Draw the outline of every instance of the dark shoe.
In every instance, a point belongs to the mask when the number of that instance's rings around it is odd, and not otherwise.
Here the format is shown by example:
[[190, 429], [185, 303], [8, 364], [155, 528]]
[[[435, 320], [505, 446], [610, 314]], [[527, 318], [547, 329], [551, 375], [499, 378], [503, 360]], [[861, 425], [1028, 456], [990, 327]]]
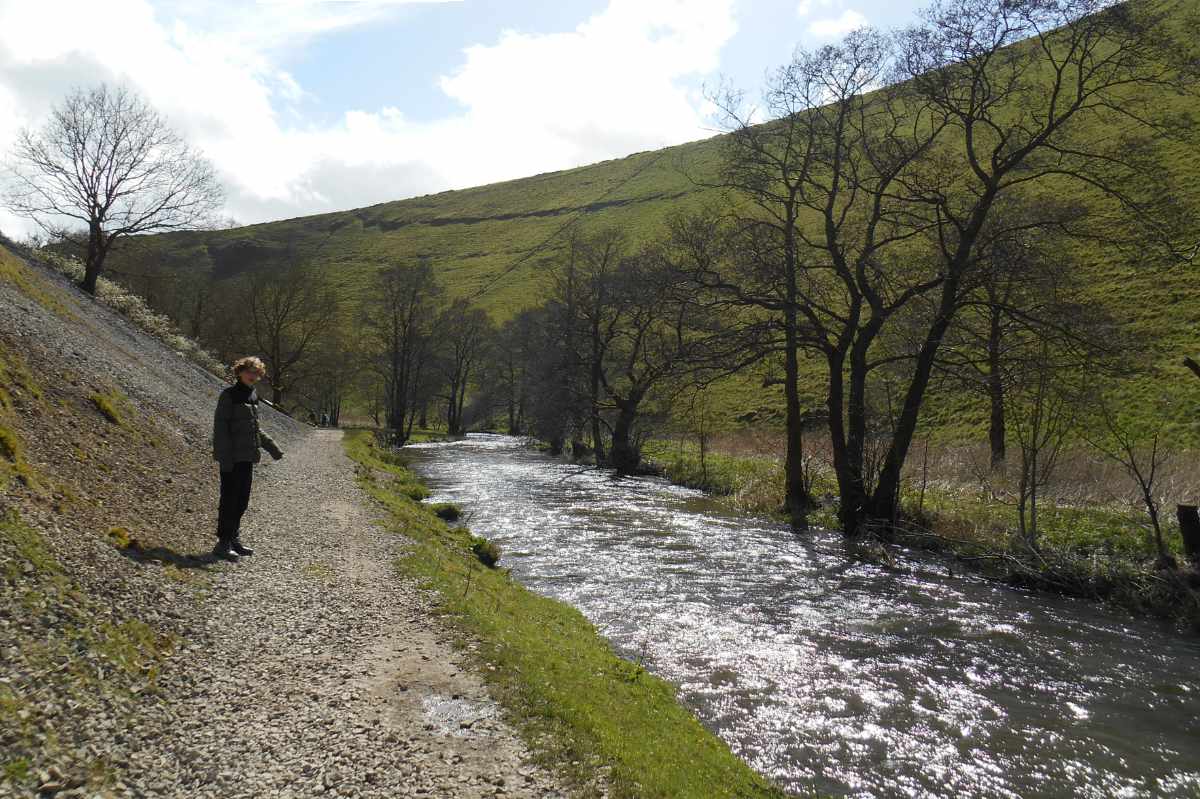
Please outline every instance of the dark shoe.
[[239, 539], [234, 539], [231, 544], [231, 549], [239, 556], [253, 556], [254, 550], [242, 544]]
[[233, 562], [237, 562], [238, 556], [233, 550], [229, 541], [219, 541], [213, 551], [213, 555], [218, 558]]

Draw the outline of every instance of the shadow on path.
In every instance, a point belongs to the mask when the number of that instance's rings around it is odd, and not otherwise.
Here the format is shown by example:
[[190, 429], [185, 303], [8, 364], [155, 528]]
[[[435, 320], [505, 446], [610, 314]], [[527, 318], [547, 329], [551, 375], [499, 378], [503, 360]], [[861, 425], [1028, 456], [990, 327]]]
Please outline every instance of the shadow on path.
[[138, 563], [153, 562], [172, 565], [181, 568], [205, 570], [219, 561], [211, 552], [207, 551], [195, 554], [184, 554], [164, 546], [144, 547], [134, 541], [127, 546], [119, 550], [122, 555]]

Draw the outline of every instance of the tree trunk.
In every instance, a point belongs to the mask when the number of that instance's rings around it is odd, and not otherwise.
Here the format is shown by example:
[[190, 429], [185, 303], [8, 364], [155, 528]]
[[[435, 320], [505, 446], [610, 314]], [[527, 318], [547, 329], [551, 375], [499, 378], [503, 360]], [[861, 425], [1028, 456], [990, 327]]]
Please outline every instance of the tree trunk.
[[1004, 390], [1001, 366], [1001, 334], [999, 311], [992, 310], [988, 344], [988, 365], [987, 388], [990, 404], [989, 437], [992, 469], [1002, 465], [1006, 459], [1006, 424], [1004, 402]]
[[84, 291], [95, 296], [98, 278], [102, 271], [109, 243], [105, 241], [105, 235], [98, 225], [93, 224], [90, 229], [87, 252], [85, 263], [85, 273], [80, 285]]
[[613, 427], [612, 442], [608, 464], [621, 475], [635, 474], [640, 463], [640, 454], [633, 445], [631, 439], [632, 430], [637, 414], [637, 400], [631, 400], [620, 404], [618, 414]]
[[845, 352], [834, 351], [827, 354], [830, 379], [827, 394], [828, 425], [839, 494], [839, 523], [844, 534], [848, 536], [854, 536], [859, 530], [865, 510], [867, 497], [861, 476], [861, 459], [855, 467], [850, 455], [846, 434], [844, 384], [844, 364]]
[[337, 428], [340, 423], [340, 413], [342, 402], [340, 395], [335, 397], [330, 404], [329, 413], [329, 422], [331, 427]]
[[897, 420], [891, 443], [871, 503], [871, 512], [876, 518], [893, 521], [898, 506], [900, 484], [904, 463], [916, 429], [920, 410], [931, 376], [936, 355], [952, 319], [958, 297], [958, 282], [949, 277], [943, 285], [938, 317], [931, 325], [918, 355], [900, 415]]
[[601, 423], [599, 411], [599, 400], [601, 380], [600, 336], [598, 321], [594, 321], [592, 327], [591, 358], [589, 380], [590, 406], [590, 421], [593, 450], [596, 464], [600, 465], [606, 462], [602, 436]]
[[1195, 505], [1178, 505], [1177, 510], [1177, 515], [1186, 558], [1193, 563], [1200, 565], [1200, 511]]
[[788, 514], [793, 527], [802, 529], [807, 527], [807, 515], [813, 504], [804, 479], [803, 448], [803, 420], [801, 412], [798, 387], [799, 371], [796, 334], [796, 316], [794, 310], [789, 309], [786, 316], [785, 390], [786, 424], [785, 488], [784, 512]]

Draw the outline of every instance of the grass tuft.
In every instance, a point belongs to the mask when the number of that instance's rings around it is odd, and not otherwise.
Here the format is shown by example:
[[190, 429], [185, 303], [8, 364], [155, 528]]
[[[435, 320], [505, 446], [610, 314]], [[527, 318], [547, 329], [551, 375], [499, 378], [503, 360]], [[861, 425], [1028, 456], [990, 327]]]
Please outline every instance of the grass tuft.
[[90, 399], [98, 411], [110, 422], [122, 427], [127, 426], [121, 409], [124, 399], [116, 390], [91, 395]]
[[16, 432], [0, 424], [0, 490], [5, 489], [14, 478], [27, 487], [35, 489], [39, 486], [35, 471], [27, 462], [24, 455], [24, 444]]
[[481, 536], [472, 536], [470, 548], [480, 562], [485, 566], [489, 568], [495, 568], [499, 562], [502, 556], [502, 550], [499, 545]]
[[121, 526], [117, 526], [109, 529], [107, 535], [109, 539], [117, 549], [125, 550], [135, 546], [138, 544], [128, 528]]

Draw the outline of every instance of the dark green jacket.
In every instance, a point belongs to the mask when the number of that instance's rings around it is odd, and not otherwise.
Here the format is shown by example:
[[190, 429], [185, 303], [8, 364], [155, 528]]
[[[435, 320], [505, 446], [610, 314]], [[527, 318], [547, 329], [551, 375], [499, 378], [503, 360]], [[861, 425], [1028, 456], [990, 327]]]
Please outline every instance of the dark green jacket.
[[220, 465], [221, 471], [230, 471], [237, 462], [259, 463], [260, 459], [260, 448], [265, 449], [277, 460], [282, 457], [282, 452], [268, 434], [261, 430], [259, 424], [258, 397], [254, 389], [245, 385], [239, 381], [221, 392], [214, 417], [213, 437], [213, 457]]

